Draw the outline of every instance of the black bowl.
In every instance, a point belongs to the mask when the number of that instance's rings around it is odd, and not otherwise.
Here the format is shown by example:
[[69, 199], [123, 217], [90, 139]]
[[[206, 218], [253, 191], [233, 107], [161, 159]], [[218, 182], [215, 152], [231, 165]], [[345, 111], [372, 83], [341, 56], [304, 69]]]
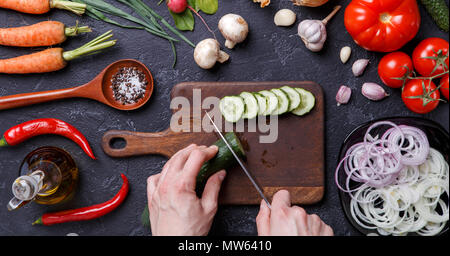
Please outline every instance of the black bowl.
[[[385, 118], [368, 122], [359, 126], [350, 133], [345, 139], [340, 149], [338, 162], [344, 158], [345, 154], [350, 147], [358, 142], [362, 142], [365, 134], [370, 125], [379, 121], [390, 121], [398, 125], [406, 125], [416, 127], [425, 132], [428, 138], [430, 146], [440, 152], [448, 163], [449, 161], [449, 151], [450, 147], [449, 140], [449, 133], [439, 124], [433, 121], [421, 118], [413, 117], [394, 117], [390, 118]], [[346, 193], [340, 190], [339, 193], [342, 207], [348, 220], [357, 230], [366, 235], [370, 233], [377, 233], [377, 229], [367, 229], [359, 225], [353, 218], [350, 211], [350, 205], [351, 197]], [[383, 134], [387, 127], [380, 126], [374, 128], [371, 132], [371, 134]], [[345, 176], [345, 172], [340, 170], [339, 183], [344, 185]], [[441, 235], [448, 231], [448, 222], [446, 226], [441, 232]], [[411, 233], [407, 235], [416, 235], [416, 233]]]

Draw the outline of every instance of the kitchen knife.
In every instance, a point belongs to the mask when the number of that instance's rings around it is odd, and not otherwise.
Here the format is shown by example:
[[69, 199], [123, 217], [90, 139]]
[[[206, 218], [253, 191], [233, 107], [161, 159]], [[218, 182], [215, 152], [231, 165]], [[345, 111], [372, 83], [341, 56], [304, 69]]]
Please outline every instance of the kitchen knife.
[[256, 182], [254, 178], [251, 175], [240, 159], [229, 144], [225, 138], [216, 125], [207, 111], [205, 111], [206, 114], [209, 119], [214, 127], [216, 132], [218, 133], [220, 137], [224, 142], [235, 158], [249, 179], [257, 191], [264, 200], [270, 209], [271, 209], [271, 205], [268, 200], [263, 193], [260, 187]]

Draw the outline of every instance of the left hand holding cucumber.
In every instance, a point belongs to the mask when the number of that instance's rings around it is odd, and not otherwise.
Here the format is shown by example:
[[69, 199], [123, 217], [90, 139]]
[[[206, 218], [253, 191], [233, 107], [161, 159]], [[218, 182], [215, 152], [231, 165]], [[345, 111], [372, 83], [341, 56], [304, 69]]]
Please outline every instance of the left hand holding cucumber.
[[207, 235], [211, 227], [214, 216], [217, 211], [218, 201], [218, 196], [222, 182], [226, 174], [224, 170], [216, 173], [209, 178], [205, 186], [201, 198], [198, 198], [195, 190], [196, 182], [196, 178], [203, 164], [214, 157], [218, 151], [218, 147], [214, 145], [209, 147], [203, 146], [198, 146], [193, 144], [179, 151], [171, 158], [167, 162], [160, 173], [149, 177], [147, 181], [147, 192], [151, 229], [153, 235], [165, 235], [196, 236]]

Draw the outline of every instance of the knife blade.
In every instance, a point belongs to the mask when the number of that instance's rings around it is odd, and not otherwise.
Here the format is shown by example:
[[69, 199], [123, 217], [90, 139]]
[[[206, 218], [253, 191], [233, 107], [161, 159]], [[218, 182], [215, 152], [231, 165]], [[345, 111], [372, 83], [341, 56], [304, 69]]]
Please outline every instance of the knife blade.
[[224, 142], [243, 170], [257, 191], [264, 200], [269, 208], [270, 209], [271, 209], [271, 205], [268, 200], [265, 196], [260, 187], [256, 182], [254, 178], [251, 175], [240, 159], [229, 144], [225, 137], [223, 135], [218, 128], [207, 111], [205, 109], [205, 112], [210, 121], [214, 127], [216, 132], [218, 133], [220, 137]]

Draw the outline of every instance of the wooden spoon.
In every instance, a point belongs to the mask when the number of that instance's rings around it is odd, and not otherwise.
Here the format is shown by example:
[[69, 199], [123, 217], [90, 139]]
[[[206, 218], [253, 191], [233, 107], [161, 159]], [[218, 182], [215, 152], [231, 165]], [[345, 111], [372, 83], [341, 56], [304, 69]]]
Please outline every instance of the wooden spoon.
[[[144, 105], [148, 101], [152, 94], [153, 90], [153, 78], [150, 72], [145, 65], [138, 61], [131, 59], [125, 59], [114, 62], [108, 66], [91, 81], [83, 85], [76, 87], [64, 89], [20, 94], [0, 97], [0, 110], [15, 108], [56, 100], [70, 98], [87, 98], [96, 100], [109, 106], [121, 110], [134, 110]], [[144, 73], [148, 82], [144, 97], [134, 104], [124, 104], [114, 99], [113, 92], [111, 86], [111, 78], [118, 72], [121, 67], [136, 67]]]

